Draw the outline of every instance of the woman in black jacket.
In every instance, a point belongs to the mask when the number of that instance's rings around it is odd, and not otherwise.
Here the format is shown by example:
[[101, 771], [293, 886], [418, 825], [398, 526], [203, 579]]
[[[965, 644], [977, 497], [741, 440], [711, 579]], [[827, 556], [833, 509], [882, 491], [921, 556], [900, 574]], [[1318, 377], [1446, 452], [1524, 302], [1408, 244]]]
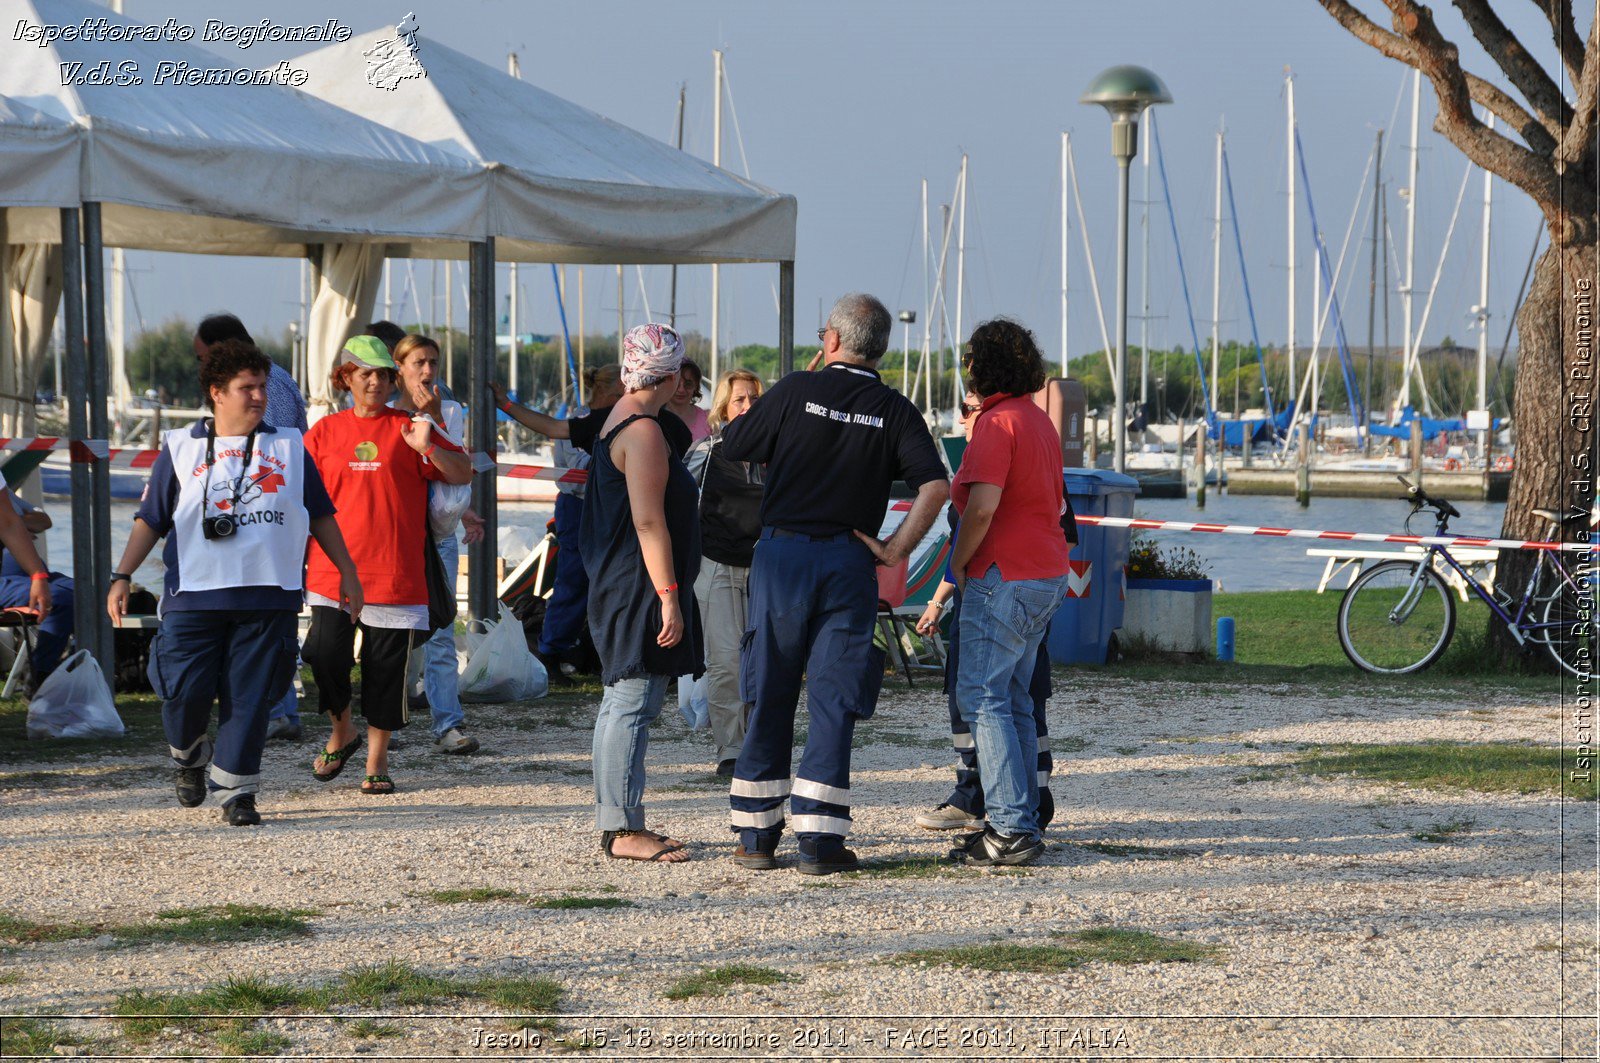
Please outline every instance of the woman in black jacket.
[[739, 368], [724, 375], [717, 385], [709, 418], [713, 434], [695, 445], [686, 460], [700, 487], [701, 540], [704, 559], [694, 587], [704, 626], [706, 665], [706, 692], [710, 723], [717, 749], [717, 774], [730, 778], [745, 737], [746, 705], [740, 694], [740, 647], [747, 626], [748, 580], [754, 548], [761, 531], [760, 509], [764, 490], [762, 466], [728, 460], [721, 455], [721, 428], [747, 410], [763, 390], [759, 376]]

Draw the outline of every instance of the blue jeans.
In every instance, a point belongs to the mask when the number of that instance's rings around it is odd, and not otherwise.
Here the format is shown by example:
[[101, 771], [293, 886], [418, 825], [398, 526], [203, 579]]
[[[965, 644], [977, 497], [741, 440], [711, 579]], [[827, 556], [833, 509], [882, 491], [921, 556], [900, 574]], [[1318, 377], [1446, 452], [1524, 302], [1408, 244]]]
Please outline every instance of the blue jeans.
[[990, 827], [1001, 834], [1039, 836], [1036, 780], [1038, 742], [1030, 688], [1040, 642], [1066, 591], [1066, 577], [1004, 581], [997, 566], [991, 566], [984, 575], [967, 580], [959, 626], [961, 659], [956, 692], [962, 716], [974, 732]]
[[587, 616], [588, 579], [579, 548], [582, 525], [583, 498], [562, 492], [556, 499], [554, 517], [558, 548], [553, 590], [546, 609], [538, 647], [540, 653], [548, 654], [579, 646]]
[[595, 726], [592, 751], [592, 766], [596, 800], [596, 825], [601, 831], [638, 830], [644, 827], [643, 797], [648, 728], [661, 711], [670, 677], [661, 675], [645, 675], [624, 679], [605, 687]]
[[[464, 722], [464, 712], [459, 696], [459, 667], [453, 626], [435, 632], [423, 646], [423, 685], [431, 713], [431, 731], [436, 739]], [[458, 539], [453, 535], [435, 543], [451, 588], [455, 587], [459, 558]]]
[[[34, 648], [30, 661], [33, 682], [36, 687], [62, 662], [74, 629], [74, 585], [71, 579], [53, 571], [49, 582], [51, 590], [51, 610], [36, 627]], [[17, 565], [7, 550], [0, 565], [0, 608], [28, 605], [32, 578]]]

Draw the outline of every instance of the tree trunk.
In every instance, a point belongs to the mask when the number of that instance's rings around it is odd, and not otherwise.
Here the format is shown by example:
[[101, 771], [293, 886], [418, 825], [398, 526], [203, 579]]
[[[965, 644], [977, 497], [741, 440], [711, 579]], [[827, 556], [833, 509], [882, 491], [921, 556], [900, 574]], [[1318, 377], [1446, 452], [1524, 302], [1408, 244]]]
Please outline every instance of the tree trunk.
[[[1548, 523], [1531, 512], [1533, 508], [1588, 512], [1595, 499], [1600, 413], [1596, 408], [1597, 363], [1594, 348], [1594, 315], [1597, 297], [1597, 248], [1593, 240], [1596, 224], [1587, 225], [1588, 241], [1563, 246], [1554, 241], [1537, 264], [1531, 289], [1518, 315], [1519, 347], [1514, 402], [1515, 468], [1502, 529], [1504, 538], [1545, 539], [1552, 532]], [[1502, 550], [1497, 567], [1497, 587], [1506, 595], [1519, 599], [1536, 559], [1534, 551]], [[1520, 651], [1506, 629], [1491, 615], [1490, 644], [1502, 662], [1513, 660]], [[1569, 527], [1563, 534], [1568, 540], [1587, 541], [1587, 522]], [[1546, 654], [1533, 659], [1553, 667]]]

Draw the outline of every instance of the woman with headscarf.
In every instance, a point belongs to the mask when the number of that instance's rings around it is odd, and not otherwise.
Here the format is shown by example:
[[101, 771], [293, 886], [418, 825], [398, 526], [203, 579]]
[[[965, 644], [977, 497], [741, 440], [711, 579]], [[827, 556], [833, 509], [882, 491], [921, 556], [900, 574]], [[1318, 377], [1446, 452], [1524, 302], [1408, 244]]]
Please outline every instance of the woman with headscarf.
[[661, 710], [670, 678], [703, 671], [702, 633], [691, 589], [698, 573], [701, 550], [694, 481], [682, 461], [674, 456], [656, 417], [678, 387], [684, 348], [677, 333], [668, 326], [653, 323], [634, 328], [625, 335], [622, 365], [623, 397], [615, 404], [594, 444], [580, 547], [590, 582], [591, 631], [601, 663], [605, 690], [595, 726], [592, 763], [602, 850], [611, 858], [671, 862], [689, 859], [681, 841], [645, 828], [643, 798], [648, 727]]
[[745, 738], [746, 705], [740, 695], [740, 647], [747, 625], [749, 572], [761, 528], [760, 510], [764, 492], [763, 467], [755, 463], [731, 461], [721, 455], [721, 428], [748, 410], [763, 390], [759, 375], [737, 368], [724, 375], [717, 385], [709, 418], [714, 433], [694, 446], [687, 463], [699, 483], [700, 526], [704, 559], [694, 593], [705, 623], [707, 708], [717, 752], [717, 774], [730, 779]]

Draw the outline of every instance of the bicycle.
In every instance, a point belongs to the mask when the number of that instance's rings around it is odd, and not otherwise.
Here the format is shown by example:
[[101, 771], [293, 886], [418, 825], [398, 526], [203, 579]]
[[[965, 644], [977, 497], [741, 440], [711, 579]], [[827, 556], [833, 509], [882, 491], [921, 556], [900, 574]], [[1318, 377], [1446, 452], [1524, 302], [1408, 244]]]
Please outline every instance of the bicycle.
[[[1342, 650], [1359, 669], [1377, 674], [1412, 674], [1428, 668], [1447, 650], [1456, 628], [1455, 597], [1439, 573], [1438, 562], [1448, 565], [1507, 628], [1517, 643], [1530, 650], [1542, 646], [1565, 671], [1585, 679], [1595, 674], [1594, 620], [1596, 580], [1587, 566], [1576, 572], [1558, 551], [1541, 550], [1519, 600], [1487, 589], [1443, 545], [1423, 545], [1417, 559], [1383, 561], [1360, 574], [1346, 591], [1338, 610], [1338, 636]], [[1433, 511], [1436, 537], [1447, 536], [1449, 520], [1462, 514], [1446, 500], [1432, 498], [1403, 477], [1397, 477], [1406, 488], [1411, 511], [1406, 520], [1407, 535], [1413, 518], [1425, 508]], [[1553, 510], [1535, 509], [1552, 527], [1552, 535], [1580, 523], [1592, 529], [1596, 524], [1595, 514], [1563, 514]]]

